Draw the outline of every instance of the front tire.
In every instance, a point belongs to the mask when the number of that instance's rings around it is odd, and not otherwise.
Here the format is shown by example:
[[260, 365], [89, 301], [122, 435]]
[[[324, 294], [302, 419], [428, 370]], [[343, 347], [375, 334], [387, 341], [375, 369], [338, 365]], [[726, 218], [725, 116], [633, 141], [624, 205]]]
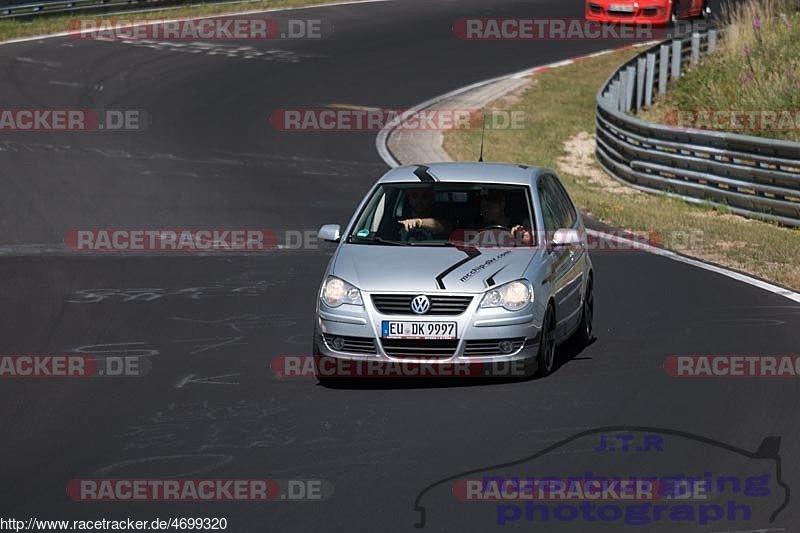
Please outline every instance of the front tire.
[[593, 287], [593, 279], [591, 276], [587, 282], [584, 299], [582, 313], [582, 318], [579, 326], [575, 333], [575, 339], [580, 346], [587, 346], [593, 339], [593, 322], [594, 310]]
[[555, 364], [555, 352], [556, 344], [555, 331], [556, 327], [554, 310], [552, 305], [548, 305], [542, 324], [540, 339], [539, 351], [537, 357], [537, 364], [536, 377], [544, 377], [550, 374], [554, 370]]

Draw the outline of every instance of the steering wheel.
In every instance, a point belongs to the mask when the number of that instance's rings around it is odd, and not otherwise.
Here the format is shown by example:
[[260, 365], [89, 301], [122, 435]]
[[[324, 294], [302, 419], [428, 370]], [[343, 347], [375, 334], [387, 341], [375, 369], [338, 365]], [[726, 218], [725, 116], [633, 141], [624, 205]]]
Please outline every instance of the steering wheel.
[[423, 228], [413, 228], [409, 231], [405, 231], [402, 227], [398, 232], [400, 240], [403, 242], [413, 242], [429, 240], [432, 238], [432, 234], [430, 231]]
[[506, 226], [500, 225], [491, 225], [483, 228], [481, 231], [496, 230], [506, 230], [510, 231], [510, 228]]

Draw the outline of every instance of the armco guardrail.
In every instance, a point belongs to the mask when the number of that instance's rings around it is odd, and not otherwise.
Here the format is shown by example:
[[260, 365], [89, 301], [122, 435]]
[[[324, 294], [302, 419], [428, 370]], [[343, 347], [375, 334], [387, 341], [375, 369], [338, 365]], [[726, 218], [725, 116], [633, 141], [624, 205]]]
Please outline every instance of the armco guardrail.
[[714, 29], [702, 34], [696, 32], [690, 37], [656, 45], [621, 66], [598, 91], [596, 109], [597, 159], [609, 174], [638, 188], [650, 192], [665, 192], [690, 201], [724, 205], [734, 213], [800, 227], [800, 143], [781, 141], [735, 134], [675, 127], [642, 121], [629, 114], [652, 103], [655, 93], [666, 93], [667, 80], [679, 77], [682, 68], [700, 62], [702, 55], [715, 47], [717, 34]]

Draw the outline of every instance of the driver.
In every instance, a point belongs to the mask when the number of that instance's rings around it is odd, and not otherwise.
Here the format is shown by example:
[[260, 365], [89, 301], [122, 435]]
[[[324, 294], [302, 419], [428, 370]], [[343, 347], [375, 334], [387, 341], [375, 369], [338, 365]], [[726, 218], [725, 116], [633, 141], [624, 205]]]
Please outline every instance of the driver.
[[491, 190], [481, 197], [480, 212], [485, 229], [494, 226], [500, 226], [504, 229], [509, 229], [513, 237], [518, 243], [525, 245], [529, 245], [532, 241], [529, 225], [516, 225], [512, 226], [511, 218], [505, 213], [506, 205], [506, 198], [504, 192], [497, 190]]
[[402, 225], [402, 230], [406, 232], [419, 231], [429, 232], [432, 234], [449, 234], [450, 228], [448, 223], [437, 218], [434, 213], [434, 191], [430, 188], [424, 188], [422, 189], [412, 189], [407, 192], [412, 213], [410, 218], [398, 220], [398, 224]]

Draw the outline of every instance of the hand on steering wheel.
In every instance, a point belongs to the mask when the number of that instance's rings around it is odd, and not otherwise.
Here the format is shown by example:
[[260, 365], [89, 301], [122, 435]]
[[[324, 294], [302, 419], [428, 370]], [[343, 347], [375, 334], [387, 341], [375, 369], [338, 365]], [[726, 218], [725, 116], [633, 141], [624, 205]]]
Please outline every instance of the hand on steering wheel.
[[505, 230], [510, 231], [510, 228], [506, 226], [495, 224], [497, 225], [490, 225], [483, 228], [482, 231], [495, 230]]
[[422, 229], [423, 225], [422, 219], [418, 218], [411, 218], [407, 219], [397, 220], [400, 227], [401, 225], [401, 231], [411, 232], [416, 229]]
[[521, 244], [528, 245], [532, 243], [532, 236], [529, 229], [521, 225], [516, 225], [510, 230], [515, 239], [517, 239]]

